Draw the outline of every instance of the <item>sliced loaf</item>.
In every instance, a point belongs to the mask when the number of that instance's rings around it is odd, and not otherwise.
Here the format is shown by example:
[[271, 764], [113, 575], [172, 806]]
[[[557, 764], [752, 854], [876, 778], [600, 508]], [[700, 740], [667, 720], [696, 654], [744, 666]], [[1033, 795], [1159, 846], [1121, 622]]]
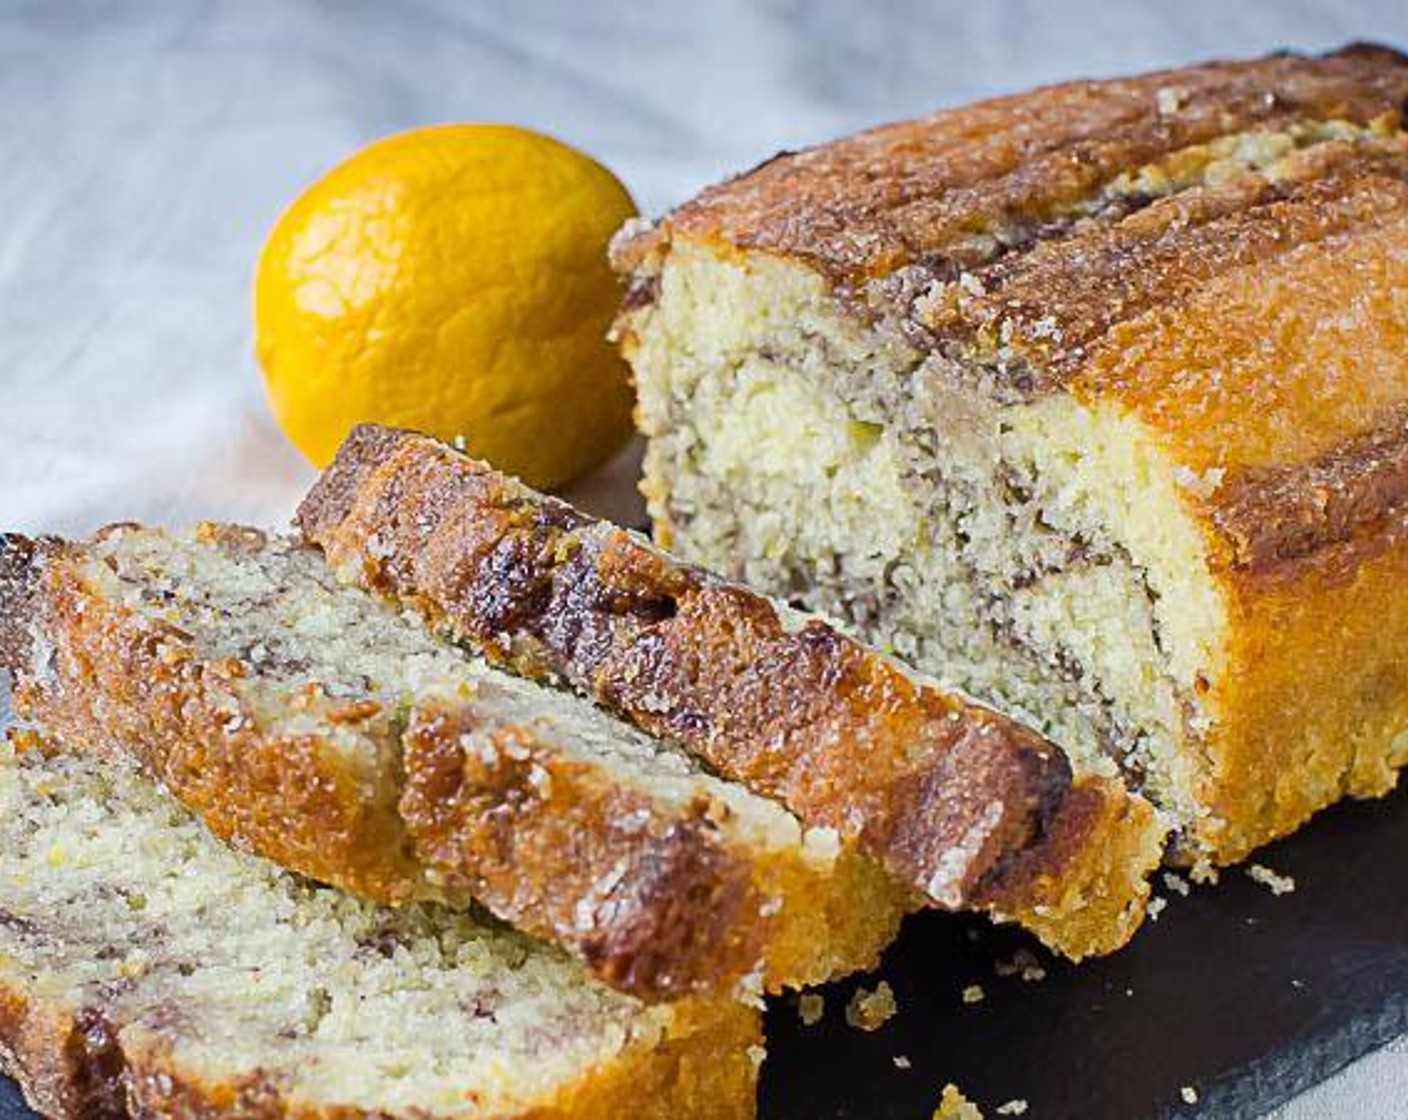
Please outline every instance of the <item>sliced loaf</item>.
[[640, 392], [647, 492], [657, 538], [686, 558], [836, 617], [869, 640], [1037, 722], [1085, 773], [1117, 773], [1175, 820], [1180, 859], [1233, 862], [1342, 796], [1385, 793], [1408, 754], [1408, 304], [1408, 57], [1362, 44], [1326, 54], [1217, 62], [1123, 79], [1073, 82], [899, 122], [766, 163], [620, 239], [615, 257], [632, 284], [618, 332]]
[[453, 638], [528, 677], [564, 680], [614, 713], [692, 752], [718, 773], [780, 800], [809, 825], [835, 829], [936, 905], [980, 907], [1025, 923], [1055, 947], [1075, 957], [1111, 949], [1127, 940], [1143, 913], [1148, 873], [1160, 860], [1163, 829], [1148, 804], [1111, 779], [1091, 776], [1073, 784], [1068, 760], [1058, 748], [1018, 723], [940, 687], [823, 622], [669, 557], [639, 536], [590, 518], [424, 436], [365, 426], [355, 431], [299, 510], [298, 523], [344, 579], [417, 606]]
[[0, 566], [10, 574], [5, 600], [18, 711], [77, 746], [130, 756], [198, 813], [216, 834], [296, 871], [375, 900], [477, 900], [499, 917], [568, 949], [606, 982], [650, 1000], [697, 992], [744, 994], [823, 980], [873, 963], [910, 904], [907, 893], [828, 830], [805, 830], [777, 804], [707, 774], [687, 753], [662, 744], [572, 697], [495, 670], [434, 637], [418, 616], [399, 613], [366, 593], [339, 585], [316, 550], [248, 529], [206, 525], [191, 536], [124, 526], [83, 545], [8, 539], [0, 549]]
[[32, 1106], [53, 1120], [237, 1116], [250, 1120], [383, 1120], [652, 1117], [656, 1120], [751, 1118], [760, 1033], [756, 1012], [732, 1002], [695, 1000], [651, 1007], [592, 982], [567, 956], [496, 925], [430, 903], [387, 908], [354, 899], [222, 846], [193, 817], [123, 766], [61, 754], [27, 735], [0, 747], [0, 1067], [19, 1080]]

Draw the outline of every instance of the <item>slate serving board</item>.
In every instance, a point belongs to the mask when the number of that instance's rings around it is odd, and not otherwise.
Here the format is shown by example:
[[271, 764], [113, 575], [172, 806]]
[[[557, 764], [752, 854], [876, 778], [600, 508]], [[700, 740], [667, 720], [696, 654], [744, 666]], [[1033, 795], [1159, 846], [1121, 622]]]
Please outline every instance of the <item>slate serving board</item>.
[[[1122, 953], [1073, 968], [1037, 952], [1045, 977], [1035, 982], [996, 974], [996, 966], [1035, 944], [1022, 933], [940, 913], [913, 916], [876, 975], [825, 989], [825, 1017], [810, 1028], [801, 1024], [795, 998], [780, 999], [768, 1010], [769, 1056], [760, 1097], [764, 1120], [929, 1120], [945, 1082], [954, 1082], [992, 1118], [1007, 1101], [1024, 1100], [1027, 1120], [1130, 1120], [1214, 1117], [1226, 1120], [1258, 1117], [1360, 1055], [1408, 1031], [1408, 882], [1397, 862], [1408, 848], [1407, 789], [1383, 801], [1345, 804], [1324, 813], [1305, 830], [1259, 854], [1258, 861], [1295, 879], [1296, 890], [1278, 897], [1239, 870], [1227, 871], [1216, 887], [1194, 887], [1188, 898], [1161, 888], [1168, 907]], [[857, 983], [871, 989], [884, 978], [899, 1002], [897, 1014], [873, 1034], [848, 1026], [843, 1010]], [[13, 1084], [0, 1079], [0, 1120], [32, 1119]], [[982, 1002], [963, 1003], [962, 991], [975, 983], [984, 991]], [[1197, 1104], [1184, 1103], [1183, 1087], [1195, 1089]]]

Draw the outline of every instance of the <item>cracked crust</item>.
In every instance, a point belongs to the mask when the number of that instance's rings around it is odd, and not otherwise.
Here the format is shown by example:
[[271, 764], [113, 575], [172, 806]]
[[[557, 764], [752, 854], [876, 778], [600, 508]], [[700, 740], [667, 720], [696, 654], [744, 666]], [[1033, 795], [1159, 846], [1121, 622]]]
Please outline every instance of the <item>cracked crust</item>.
[[1227, 134], [1281, 126], [1308, 118], [1370, 124], [1387, 113], [1399, 118], [1408, 94], [1408, 62], [1393, 49], [1361, 43], [1315, 59], [1286, 53], [1252, 61], [1221, 61], [1118, 80], [1078, 81], [994, 99], [882, 127], [805, 151], [782, 154], [753, 170], [701, 193], [653, 227], [633, 227], [614, 247], [615, 264], [622, 272], [640, 272], [676, 238], [801, 259], [838, 284], [855, 286], [916, 263], [939, 275], [986, 263], [994, 256], [1029, 248], [1042, 223], [1065, 217], [1117, 175]]
[[425, 436], [366, 426], [355, 431], [299, 510], [298, 525], [344, 578], [415, 605], [448, 634], [527, 676], [560, 679], [650, 733], [681, 744], [720, 774], [783, 802], [807, 824], [831, 827], [937, 905], [984, 906], [1022, 920], [1046, 912], [1040, 932], [1073, 957], [1110, 949], [1125, 941], [1142, 914], [1146, 874], [1159, 860], [1161, 830], [1148, 806], [1113, 783], [1091, 778], [1073, 785], [1068, 759], [1034, 732], [989, 710], [929, 685], [818, 619], [801, 619], [762, 596], [670, 558], [638, 537], [544, 497]]
[[[86, 568], [92, 557], [87, 546], [50, 543], [43, 564], [16, 583], [29, 593], [4, 605], [53, 650], [45, 665], [19, 664], [14, 708], [72, 743], [130, 755], [223, 838], [318, 880], [379, 901], [474, 898], [500, 917], [571, 950], [607, 983], [652, 1001], [761, 983], [770, 989], [817, 982], [873, 964], [910, 903], [877, 869], [851, 855], [819, 860], [804, 850], [799, 833], [765, 839], [731, 824], [732, 807], [711, 795], [710, 779], [700, 778], [694, 800], [681, 804], [617, 777], [610, 767], [559, 751], [540, 729], [497, 718], [492, 701], [415, 701], [402, 713], [387, 712], [374, 700], [348, 701], [314, 689], [291, 692], [272, 716], [243, 686], [262, 669], [238, 658], [206, 655], [189, 633], [133, 611], [93, 583]], [[206, 527], [209, 547], [261, 550], [266, 539], [254, 530]], [[12, 536], [0, 554], [17, 571], [39, 551]], [[351, 759], [384, 759], [375, 774]]]

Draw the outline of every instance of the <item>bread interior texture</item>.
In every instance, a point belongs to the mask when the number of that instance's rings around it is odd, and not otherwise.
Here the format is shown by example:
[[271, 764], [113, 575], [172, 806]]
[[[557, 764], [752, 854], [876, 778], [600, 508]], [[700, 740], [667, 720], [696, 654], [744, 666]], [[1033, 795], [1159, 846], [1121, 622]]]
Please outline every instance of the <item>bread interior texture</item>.
[[1174, 466], [1130, 417], [1061, 394], [1025, 403], [998, 400], [966, 367], [920, 360], [900, 339], [867, 329], [840, 310], [819, 276], [803, 266], [762, 255], [717, 254], [700, 245], [676, 245], [663, 267], [657, 305], [638, 321], [635, 362], [648, 450], [646, 495], [667, 542], [686, 557], [825, 613], [931, 674], [1019, 713], [1068, 748], [1084, 771], [1122, 772], [1133, 787], [1186, 823], [1198, 811], [1189, 756], [1179, 747], [1210, 719], [1202, 698], [1216, 665], [1223, 606], [1205, 574], [1203, 538], [1184, 508], [1182, 491], [1205, 484]]
[[211, 1093], [231, 1084], [260, 1102], [281, 1101], [289, 1115], [510, 1116], [570, 1090], [586, 1071], [610, 1065], [629, 1049], [659, 1046], [674, 1028], [674, 1011], [648, 1008], [591, 982], [565, 956], [491, 923], [432, 905], [383, 908], [319, 886], [217, 843], [196, 820], [128, 769], [87, 757], [15, 751], [0, 743], [0, 979], [7, 991], [75, 1016], [90, 1046], [100, 1039], [131, 1068], [163, 1070], [143, 1091], [173, 1092], [173, 1081]]

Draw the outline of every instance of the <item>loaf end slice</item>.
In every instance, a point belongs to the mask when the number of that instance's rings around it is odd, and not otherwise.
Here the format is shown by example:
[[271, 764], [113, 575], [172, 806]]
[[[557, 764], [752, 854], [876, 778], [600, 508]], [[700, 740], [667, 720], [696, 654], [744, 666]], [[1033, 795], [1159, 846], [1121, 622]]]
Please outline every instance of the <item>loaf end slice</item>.
[[220, 844], [191, 816], [129, 769], [25, 736], [0, 748], [0, 1061], [38, 1111], [57, 1120], [234, 1115], [256, 1118], [602, 1118], [626, 1115], [743, 1119], [753, 1115], [760, 1033], [757, 1012], [730, 1001], [693, 1000], [652, 1007], [595, 983], [565, 955], [491, 923], [429, 903], [385, 908], [324, 888]]
[[753, 995], [760, 989], [814, 983], [873, 964], [911, 902], [879, 869], [766, 800], [712, 777], [686, 756], [572, 698], [495, 670], [434, 637], [419, 618], [398, 613], [365, 593], [339, 586], [316, 551], [252, 530], [210, 524], [189, 535], [122, 526], [87, 544], [49, 544], [26, 579], [28, 660], [19, 659], [15, 709], [79, 746], [133, 758], [223, 838], [308, 876], [374, 900], [478, 902], [503, 919], [569, 949], [605, 981], [649, 1000], [699, 992]]
[[447, 635], [530, 678], [563, 681], [647, 732], [677, 743], [718, 773], [778, 800], [807, 823], [835, 830], [935, 905], [985, 907], [1032, 925], [1055, 946], [1074, 956], [1107, 950], [1126, 940], [1143, 913], [1147, 874], [1160, 860], [1163, 828], [1148, 805], [1112, 780], [1093, 776], [1074, 784], [1065, 754], [1029, 729], [922, 678], [821, 621], [673, 559], [636, 535], [590, 518], [424, 436], [369, 427], [356, 430], [299, 510], [298, 525], [344, 579], [420, 608]]

